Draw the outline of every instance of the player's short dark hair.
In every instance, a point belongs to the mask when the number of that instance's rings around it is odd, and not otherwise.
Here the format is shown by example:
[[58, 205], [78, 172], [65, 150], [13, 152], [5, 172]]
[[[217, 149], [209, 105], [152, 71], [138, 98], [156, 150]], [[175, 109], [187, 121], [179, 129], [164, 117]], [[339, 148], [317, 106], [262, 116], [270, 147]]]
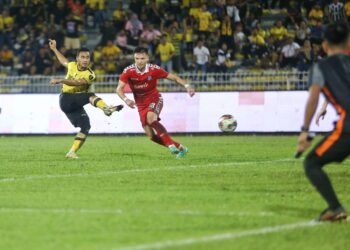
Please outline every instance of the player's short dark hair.
[[82, 52], [89, 52], [89, 54], [91, 54], [89, 49], [84, 47], [83, 47], [79, 49], [78, 48], [76, 55], [76, 56], [80, 56], [78, 55]]
[[335, 23], [328, 25], [325, 31], [324, 36], [324, 40], [328, 42], [331, 46], [344, 46], [347, 42], [349, 38], [349, 26], [345, 23]]
[[148, 55], [148, 48], [142, 47], [136, 47], [134, 50], [134, 54], [139, 53], [144, 53]]

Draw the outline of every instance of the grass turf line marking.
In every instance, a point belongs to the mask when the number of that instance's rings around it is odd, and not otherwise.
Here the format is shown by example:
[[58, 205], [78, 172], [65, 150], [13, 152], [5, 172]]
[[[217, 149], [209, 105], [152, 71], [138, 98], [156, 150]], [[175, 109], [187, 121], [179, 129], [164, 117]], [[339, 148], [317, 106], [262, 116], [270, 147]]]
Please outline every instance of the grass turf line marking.
[[[30, 208], [22, 207], [24, 208], [16, 207], [0, 207], [0, 213], [69, 213], [80, 214], [107, 214], [111, 215], [132, 214], [145, 214], [145, 210], [140, 210], [126, 211], [122, 209], [113, 209], [79, 208]], [[242, 212], [237, 212], [231, 211], [227, 212], [223, 211], [217, 211], [213, 212], [209, 211], [182, 210], [181, 210], [179, 211], [170, 211], [166, 212], [162, 211], [156, 211], [146, 212], [146, 214], [165, 215], [195, 216], [250, 216], [261, 217], [274, 216], [275, 214], [271, 212], [259, 211], [261, 212], [248, 212], [250, 211]]]
[[136, 250], [163, 249], [173, 247], [191, 245], [199, 243], [211, 242], [216, 241], [229, 240], [246, 237], [253, 236], [265, 235], [265, 234], [281, 232], [287, 230], [291, 230], [299, 228], [312, 227], [324, 224], [319, 222], [313, 221], [306, 221], [304, 222], [300, 222], [291, 224], [287, 224], [274, 226], [257, 229], [253, 229], [240, 232], [232, 233], [227, 233], [210, 235], [201, 237], [191, 238], [176, 240], [169, 240], [147, 244], [144, 244], [127, 247], [117, 248], [112, 249], [114, 250]]
[[115, 171], [111, 171], [92, 173], [83, 173], [55, 175], [41, 175], [20, 177], [4, 178], [0, 179], [0, 183], [13, 182], [30, 180], [53, 179], [61, 178], [82, 177], [88, 177], [93, 176], [91, 177], [107, 176], [116, 174], [131, 173], [148, 172], [167, 171], [171, 171], [191, 169], [198, 168], [215, 167], [230, 166], [239, 166], [257, 164], [264, 164], [280, 162], [292, 162], [296, 160], [289, 158], [284, 159], [271, 160], [261, 161], [234, 162], [232, 162], [203, 164], [182, 166], [176, 165], [168, 167], [160, 168], [147, 168], [127, 169]]

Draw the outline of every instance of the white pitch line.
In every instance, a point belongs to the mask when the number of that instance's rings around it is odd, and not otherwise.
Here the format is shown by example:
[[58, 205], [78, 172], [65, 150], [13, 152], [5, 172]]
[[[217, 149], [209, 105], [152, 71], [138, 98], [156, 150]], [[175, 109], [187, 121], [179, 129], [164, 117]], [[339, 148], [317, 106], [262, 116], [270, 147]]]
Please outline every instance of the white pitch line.
[[265, 211], [257, 212], [246, 212], [248, 211], [242, 212], [236, 212], [232, 211], [228, 212], [221, 212], [215, 211], [217, 212], [196, 211], [188, 210], [183, 210], [185, 211], [180, 211], [176, 212], [176, 214], [192, 216], [211, 216], [209, 215], [218, 216], [255, 216], [253, 215], [260, 217], [274, 216], [275, 214], [271, 212], [263, 212]]
[[0, 208], [0, 213], [68, 213], [97, 214], [122, 214], [125, 212], [121, 209], [97, 209], [77, 208], [78, 209], [70, 208], [14, 208], [8, 207], [6, 208]]
[[86, 214], [107, 214], [111, 215], [134, 214], [144, 214], [167, 215], [194, 216], [238, 216], [261, 217], [274, 216], [273, 212], [248, 212], [250, 211], [243, 212], [237, 212], [231, 211], [227, 212], [223, 211], [214, 211], [216, 212], [206, 211], [185, 210], [179, 211], [152, 211], [148, 212], [143, 210], [133, 210], [113, 209], [79, 208], [27, 208], [5, 207], [1, 208], [0, 206], [0, 213], [63, 213]]
[[291, 224], [280, 225], [249, 230], [233, 233], [227, 233], [210, 235], [202, 237], [182, 239], [183, 240], [168, 240], [154, 243], [137, 245], [128, 247], [116, 248], [112, 250], [136, 250], [163, 249], [171, 247], [190, 245], [207, 242], [226, 240], [230, 240], [239, 238], [262, 235], [266, 234], [279, 232], [287, 230], [292, 230], [298, 228], [312, 227], [324, 224], [319, 222], [313, 221], [305, 221], [307, 222], [302, 222]]
[[93, 176], [91, 177], [108, 176], [117, 174], [130, 173], [150, 172], [165, 171], [169, 171], [184, 170], [196, 168], [216, 167], [229, 166], [239, 166], [256, 164], [257, 165], [262, 164], [266, 164], [280, 162], [289, 162], [295, 160], [288, 158], [283, 159], [260, 161], [234, 162], [216, 163], [203, 164], [193, 165], [188, 165], [182, 166], [176, 165], [168, 167], [160, 168], [144, 168], [128, 169], [113, 171], [109, 171], [93, 173], [82, 173], [70, 174], [48, 175], [42, 175], [18, 177], [6, 178], [0, 179], [0, 183], [6, 183], [11, 182], [32, 180], [53, 179], [63, 178], [80, 177], [88, 177]]

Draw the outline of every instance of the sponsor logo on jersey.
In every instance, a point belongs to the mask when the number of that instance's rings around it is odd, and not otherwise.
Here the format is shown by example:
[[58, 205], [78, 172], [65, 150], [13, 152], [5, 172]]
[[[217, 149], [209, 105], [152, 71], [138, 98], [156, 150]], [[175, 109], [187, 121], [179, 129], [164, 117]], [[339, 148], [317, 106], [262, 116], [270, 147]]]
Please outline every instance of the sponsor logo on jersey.
[[145, 84], [135, 85], [134, 84], [134, 89], [143, 89], [148, 87], [148, 83], [143, 83]]

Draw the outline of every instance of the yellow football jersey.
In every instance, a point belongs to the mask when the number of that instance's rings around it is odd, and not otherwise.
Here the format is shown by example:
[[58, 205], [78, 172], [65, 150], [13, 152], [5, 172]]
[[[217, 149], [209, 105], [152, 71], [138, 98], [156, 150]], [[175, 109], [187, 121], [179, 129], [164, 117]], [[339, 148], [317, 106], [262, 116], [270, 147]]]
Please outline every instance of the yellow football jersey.
[[94, 72], [89, 68], [85, 70], [79, 70], [77, 66], [77, 62], [69, 62], [68, 65], [68, 69], [66, 77], [66, 79], [77, 80], [81, 79], [85, 79], [88, 83], [87, 85], [77, 86], [71, 86], [64, 84], [63, 83], [62, 92], [65, 93], [83, 93], [90, 92], [90, 87], [93, 82], [96, 78], [96, 76]]
[[209, 26], [212, 19], [212, 17], [211, 13], [207, 11], [205, 12], [200, 11], [197, 16], [199, 20], [199, 31], [207, 31], [209, 30]]
[[167, 42], [164, 46], [161, 42], [158, 46], [156, 50], [160, 55], [160, 58], [162, 62], [166, 62], [170, 60], [170, 55], [175, 52], [175, 49], [172, 43]]

